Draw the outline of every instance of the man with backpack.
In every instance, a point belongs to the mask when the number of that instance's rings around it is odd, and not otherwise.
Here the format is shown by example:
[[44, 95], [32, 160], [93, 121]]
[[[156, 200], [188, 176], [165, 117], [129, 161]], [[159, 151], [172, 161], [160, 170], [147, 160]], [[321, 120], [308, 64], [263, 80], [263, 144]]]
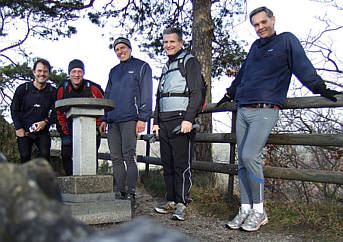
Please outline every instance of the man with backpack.
[[172, 219], [184, 221], [187, 204], [191, 201], [188, 197], [192, 185], [191, 176], [191, 166], [193, 142], [195, 135], [195, 130], [193, 126], [196, 117], [202, 104], [202, 99], [203, 82], [201, 74], [201, 67], [197, 58], [183, 49], [184, 42], [182, 38], [182, 30], [175, 28], [167, 28], [163, 33], [163, 40], [164, 48], [169, 59], [163, 69], [158, 88], [154, 121], [153, 131], [160, 138], [160, 151], [164, 172], [164, 178], [167, 192], [166, 195], [167, 203], [155, 208], [155, 212], [165, 214], [172, 213]]
[[16, 90], [11, 105], [11, 114], [16, 132], [18, 147], [21, 159], [21, 163], [25, 163], [31, 159], [32, 147], [34, 143], [38, 147], [39, 153], [39, 157], [42, 157], [49, 161], [50, 159], [50, 153], [51, 141], [49, 131], [49, 126], [55, 122], [53, 112], [56, 99], [56, 88], [49, 83], [47, 81], [51, 72], [51, 65], [46, 59], [38, 59], [34, 64], [33, 69], [34, 81], [21, 84]]
[[[84, 79], [84, 65], [82, 61], [77, 59], [73, 59], [68, 66], [68, 71], [70, 78], [63, 83], [58, 89], [57, 94], [57, 100], [69, 98], [104, 98], [104, 93], [101, 86], [89, 80]], [[66, 113], [58, 109], [57, 114], [58, 123], [57, 121], [57, 128], [61, 136], [62, 143], [61, 148], [61, 152], [64, 169], [67, 176], [73, 175], [73, 170], [72, 149], [73, 145], [72, 143], [73, 139], [72, 132], [72, 119], [66, 119]], [[100, 145], [101, 137], [98, 129], [97, 136], [97, 151]], [[100, 125], [100, 117], [96, 120], [97, 130]]]

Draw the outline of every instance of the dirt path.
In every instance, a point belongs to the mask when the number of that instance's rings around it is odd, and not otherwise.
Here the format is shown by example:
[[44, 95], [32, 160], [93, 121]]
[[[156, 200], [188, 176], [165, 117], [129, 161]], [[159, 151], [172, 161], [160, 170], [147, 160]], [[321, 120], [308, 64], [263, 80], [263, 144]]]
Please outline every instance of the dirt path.
[[[304, 241], [302, 235], [280, 234], [275, 234], [268, 230], [267, 226], [256, 232], [249, 232], [229, 230], [224, 227], [226, 221], [211, 217], [205, 217], [200, 215], [189, 205], [188, 210], [186, 221], [175, 221], [170, 219], [170, 215], [164, 215], [158, 214], [153, 211], [154, 206], [164, 201], [152, 197], [140, 187], [137, 192], [137, 203], [138, 205], [137, 209], [133, 210], [133, 218], [140, 216], [144, 216], [149, 219], [154, 223], [183, 233], [193, 239], [200, 241], [268, 241]], [[107, 225], [101, 229], [112, 229], [117, 225]], [[270, 221], [271, 223], [276, 221]]]

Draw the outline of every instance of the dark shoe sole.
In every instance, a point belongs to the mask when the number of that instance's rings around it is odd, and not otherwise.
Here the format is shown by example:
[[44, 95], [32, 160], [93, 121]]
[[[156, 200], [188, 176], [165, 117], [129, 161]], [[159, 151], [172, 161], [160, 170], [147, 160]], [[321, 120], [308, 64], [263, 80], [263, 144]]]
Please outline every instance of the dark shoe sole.
[[238, 230], [241, 228], [239, 227], [232, 227], [227, 224], [225, 224], [225, 228], [233, 230]]

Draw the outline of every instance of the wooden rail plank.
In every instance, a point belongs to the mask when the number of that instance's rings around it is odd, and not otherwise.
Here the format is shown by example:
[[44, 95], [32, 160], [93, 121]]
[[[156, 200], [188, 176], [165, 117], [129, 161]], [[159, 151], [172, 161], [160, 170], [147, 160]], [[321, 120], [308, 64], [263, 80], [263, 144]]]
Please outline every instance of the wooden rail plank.
[[[291, 145], [297, 145], [320, 146], [336, 146], [343, 147], [343, 134], [271, 134], [267, 142], [268, 144]], [[236, 137], [234, 133], [197, 133], [195, 138], [195, 142], [204, 143], [210, 142], [211, 143], [236, 143]], [[137, 139], [148, 141], [147, 135], [139, 135]], [[51, 131], [51, 137], [59, 137], [58, 133]], [[101, 137], [106, 138], [106, 135]]]
[[[342, 107], [343, 105], [343, 94], [340, 94], [335, 96], [337, 98], [337, 102], [333, 102], [326, 98], [320, 96], [300, 97], [288, 98], [287, 97], [285, 105], [281, 108], [284, 109], [294, 109], [317, 108], [329, 108]], [[238, 110], [234, 103], [230, 102], [229, 103], [225, 103], [222, 105], [218, 107], [216, 107], [216, 103], [206, 104], [205, 110], [202, 112], [204, 113], [221, 112], [230, 111], [234, 111]]]
[[[291, 145], [297, 145], [320, 146], [343, 146], [343, 134], [271, 134], [268, 139], [267, 144]], [[212, 143], [236, 143], [236, 137], [234, 133], [197, 133], [195, 140], [196, 142], [203, 143], [211, 142]]]
[[[264, 166], [264, 174], [266, 178], [272, 178], [290, 180], [294, 180], [314, 182], [324, 183], [339, 184], [343, 185], [343, 172], [335, 171], [326, 171], [315, 169], [308, 169], [286, 168], [276, 167]], [[192, 161], [192, 169], [200, 170], [205, 171], [233, 175], [238, 175], [238, 166], [235, 164], [229, 164], [225, 162], [216, 162], [196, 161]], [[160, 158], [152, 157], [141, 156], [137, 156], [137, 161], [148, 164], [158, 165], [162, 165]], [[109, 153], [99, 153], [98, 158], [105, 160], [110, 160], [110, 156]], [[60, 150], [51, 150], [51, 156], [60, 156]]]
[[[272, 178], [290, 180], [294, 180], [314, 182], [324, 183], [339, 184], [343, 185], [343, 172], [335, 171], [326, 171], [315, 169], [306, 169], [288, 168], [276, 167], [264, 166], [264, 176], [267, 178]], [[192, 161], [192, 169], [200, 170], [210, 172], [222, 173], [223, 174], [238, 175], [238, 166], [235, 164], [230, 164], [222, 162], [214, 162], [196, 161]], [[162, 165], [160, 158], [138, 156], [137, 161], [150, 164], [158, 165]]]

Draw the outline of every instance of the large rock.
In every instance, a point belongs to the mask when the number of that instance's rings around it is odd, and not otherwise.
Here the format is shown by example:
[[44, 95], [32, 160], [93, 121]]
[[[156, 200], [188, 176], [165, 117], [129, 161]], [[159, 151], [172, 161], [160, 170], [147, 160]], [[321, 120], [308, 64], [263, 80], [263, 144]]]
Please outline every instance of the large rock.
[[13, 162], [20, 161], [20, 156], [18, 151], [18, 147], [16, 137], [15, 130], [14, 126], [10, 124], [6, 121], [2, 115], [0, 115], [0, 152], [2, 152], [6, 157], [8, 161]]
[[119, 225], [116, 229], [111, 231], [109, 230], [94, 234], [87, 238], [82, 238], [76, 241], [78, 242], [196, 242], [183, 234], [179, 232], [166, 228], [154, 223], [147, 217], [142, 216], [131, 221], [127, 223]]
[[60, 203], [61, 196], [58, 188], [55, 174], [48, 162], [43, 159], [36, 159], [22, 165], [18, 165], [11, 163], [7, 163], [3, 156], [0, 165], [0, 242], [94, 242], [129, 242], [133, 241], [138, 242], [171, 242], [192, 241], [181, 233], [170, 230], [153, 223], [146, 218], [142, 217], [131, 222], [123, 225], [114, 230], [96, 232], [86, 225], [79, 222], [72, 217], [70, 211]]
[[64, 208], [59, 200], [60, 196], [58, 191], [56, 178], [52, 169], [48, 162], [42, 159], [36, 159], [22, 165], [16, 165], [12, 163], [0, 163], [0, 240], [5, 241], [31, 242], [62, 241], [60, 242], [74, 241], [78, 238], [85, 237], [91, 233], [89, 227], [76, 221], [71, 215], [68, 209]]

